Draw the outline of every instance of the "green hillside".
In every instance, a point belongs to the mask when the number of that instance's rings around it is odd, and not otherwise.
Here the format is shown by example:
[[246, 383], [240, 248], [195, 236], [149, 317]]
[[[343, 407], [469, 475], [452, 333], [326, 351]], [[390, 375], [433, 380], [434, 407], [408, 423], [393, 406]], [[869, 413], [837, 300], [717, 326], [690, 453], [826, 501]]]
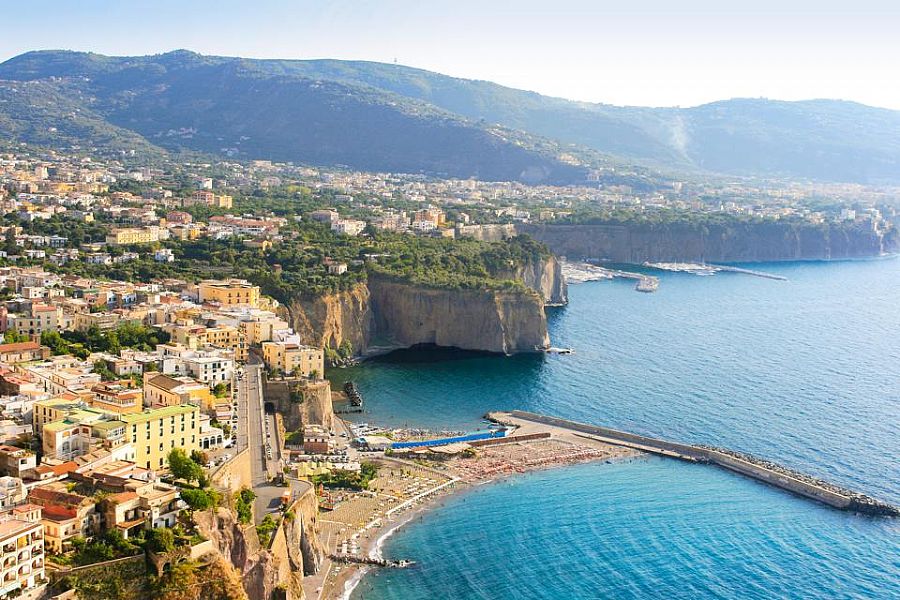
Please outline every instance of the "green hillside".
[[[566, 183], [584, 181], [585, 169], [558, 160], [559, 146], [538, 137], [500, 127], [477, 124], [423, 102], [372, 88], [272, 72], [253, 61], [209, 57], [183, 52], [131, 59], [67, 52], [35, 52], [0, 64], [0, 78], [39, 87], [47, 92], [41, 119], [57, 124], [70, 119], [72, 114], [90, 115], [92, 124], [106, 121], [109, 131], [128, 129], [156, 145], [171, 150], [187, 149], [249, 159], [267, 159], [325, 165], [342, 165], [365, 170], [427, 173], [436, 175], [533, 182]], [[27, 141], [47, 142], [47, 136], [30, 136], [34, 129], [22, 127], [18, 109], [11, 105], [0, 116]], [[84, 136], [99, 145], [102, 141], [91, 131], [81, 129]]]
[[[248, 158], [265, 158], [369, 169], [542, 182], [567, 183], [583, 181], [585, 165], [605, 163], [611, 157], [675, 170], [872, 183], [900, 183], [900, 112], [833, 100], [793, 102], [746, 99], [729, 100], [686, 109], [625, 107], [567, 101], [482, 81], [466, 80], [403, 66], [359, 61], [317, 60], [260, 60], [203, 56], [183, 50], [149, 57], [115, 57], [60, 51], [26, 52], [0, 65], [0, 79], [42, 82], [49, 102], [41, 117], [59, 123], [74, 111], [93, 125], [87, 133], [109, 137], [124, 128], [168, 149], [189, 149]], [[19, 136], [53, 137], [25, 125], [6, 103], [0, 105], [1, 132], [16, 131]]]

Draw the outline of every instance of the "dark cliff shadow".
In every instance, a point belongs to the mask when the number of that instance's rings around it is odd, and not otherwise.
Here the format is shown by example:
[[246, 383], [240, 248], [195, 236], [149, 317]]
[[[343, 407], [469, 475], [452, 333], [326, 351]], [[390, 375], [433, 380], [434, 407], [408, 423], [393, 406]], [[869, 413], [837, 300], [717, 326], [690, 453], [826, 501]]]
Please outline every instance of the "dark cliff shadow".
[[367, 362], [385, 364], [402, 364], [435, 363], [476, 359], [490, 359], [503, 360], [520, 359], [524, 357], [540, 359], [542, 355], [536, 353], [516, 355], [511, 357], [491, 352], [471, 350], [440, 346], [433, 344], [418, 344], [407, 348], [399, 349], [386, 354], [370, 358]]

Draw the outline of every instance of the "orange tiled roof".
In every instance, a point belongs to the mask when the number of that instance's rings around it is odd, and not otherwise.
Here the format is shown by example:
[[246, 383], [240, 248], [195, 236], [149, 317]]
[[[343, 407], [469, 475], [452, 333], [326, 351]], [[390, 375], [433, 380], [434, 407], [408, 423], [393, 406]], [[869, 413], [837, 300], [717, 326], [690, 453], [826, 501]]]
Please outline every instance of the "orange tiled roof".
[[0, 353], [15, 352], [25, 350], [35, 350], [41, 347], [39, 343], [32, 341], [27, 342], [22, 342], [7, 344], [0, 344]]

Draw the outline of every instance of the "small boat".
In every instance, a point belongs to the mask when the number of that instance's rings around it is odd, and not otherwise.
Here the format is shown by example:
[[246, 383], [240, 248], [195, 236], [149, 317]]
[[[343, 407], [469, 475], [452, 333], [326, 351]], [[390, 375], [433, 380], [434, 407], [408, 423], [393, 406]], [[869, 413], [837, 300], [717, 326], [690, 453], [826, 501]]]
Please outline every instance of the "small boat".
[[562, 348], [558, 347], [552, 347], [545, 349], [546, 353], [553, 354], [567, 355], [572, 354], [575, 352], [573, 348], [567, 347]]

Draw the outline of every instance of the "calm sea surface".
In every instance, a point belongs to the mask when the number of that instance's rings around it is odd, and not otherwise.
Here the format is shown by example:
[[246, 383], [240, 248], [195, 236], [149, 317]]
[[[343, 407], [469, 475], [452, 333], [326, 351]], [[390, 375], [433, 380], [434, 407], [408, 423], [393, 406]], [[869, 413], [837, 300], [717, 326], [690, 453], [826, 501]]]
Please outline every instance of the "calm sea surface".
[[[475, 429], [487, 410], [520, 408], [688, 442], [711, 443], [757, 454], [900, 504], [900, 259], [861, 262], [772, 264], [753, 267], [788, 276], [788, 283], [728, 273], [707, 277], [666, 273], [656, 294], [639, 294], [626, 282], [593, 282], [570, 287], [570, 305], [549, 313], [553, 345], [574, 347], [571, 356], [486, 357], [452, 353], [403, 353], [331, 374], [336, 381], [355, 380], [368, 408], [359, 419], [381, 424]], [[416, 568], [367, 576], [353, 597], [371, 599], [470, 598], [900, 598], [900, 523], [841, 513], [714, 468], [660, 459], [643, 459], [616, 465], [585, 465], [526, 475], [459, 495], [389, 540], [385, 555], [418, 560]]]

